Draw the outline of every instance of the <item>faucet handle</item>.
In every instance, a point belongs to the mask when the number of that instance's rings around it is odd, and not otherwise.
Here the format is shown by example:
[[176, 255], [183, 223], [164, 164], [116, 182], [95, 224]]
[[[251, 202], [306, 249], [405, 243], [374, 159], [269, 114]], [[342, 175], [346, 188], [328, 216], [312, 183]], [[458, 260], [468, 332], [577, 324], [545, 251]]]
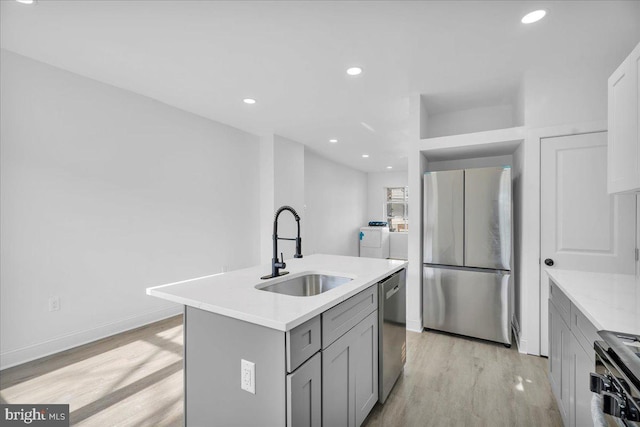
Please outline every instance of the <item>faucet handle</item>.
[[280, 260], [281, 267], [279, 268], [286, 268], [286, 262], [285, 264], [283, 254], [281, 251], [281, 262]]
[[302, 258], [303, 256], [301, 253], [301, 239], [302, 238], [298, 237], [296, 239], [296, 252], [294, 256], [294, 258]]

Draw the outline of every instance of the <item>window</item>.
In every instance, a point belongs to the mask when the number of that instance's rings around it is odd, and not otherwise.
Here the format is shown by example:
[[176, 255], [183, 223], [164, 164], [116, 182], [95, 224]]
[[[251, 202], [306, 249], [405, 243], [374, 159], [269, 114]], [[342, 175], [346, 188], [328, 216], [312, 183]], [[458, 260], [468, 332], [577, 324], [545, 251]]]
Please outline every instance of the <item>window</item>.
[[390, 187], [385, 189], [386, 197], [385, 209], [387, 221], [391, 232], [408, 232], [408, 187]]

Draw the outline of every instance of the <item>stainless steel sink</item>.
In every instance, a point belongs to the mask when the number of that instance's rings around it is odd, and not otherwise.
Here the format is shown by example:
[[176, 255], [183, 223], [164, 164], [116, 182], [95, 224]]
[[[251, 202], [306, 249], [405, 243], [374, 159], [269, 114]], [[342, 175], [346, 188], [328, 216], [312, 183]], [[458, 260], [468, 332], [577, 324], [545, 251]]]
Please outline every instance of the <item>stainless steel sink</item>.
[[354, 279], [345, 277], [325, 275], [321, 274], [308, 274], [302, 276], [291, 278], [278, 283], [259, 288], [260, 290], [295, 296], [314, 296], [335, 288], [349, 282]]

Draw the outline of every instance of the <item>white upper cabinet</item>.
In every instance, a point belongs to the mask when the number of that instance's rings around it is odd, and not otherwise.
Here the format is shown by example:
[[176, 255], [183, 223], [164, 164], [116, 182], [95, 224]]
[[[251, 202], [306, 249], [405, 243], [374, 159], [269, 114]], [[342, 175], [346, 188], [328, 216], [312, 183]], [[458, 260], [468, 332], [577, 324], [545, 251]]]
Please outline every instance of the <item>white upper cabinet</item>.
[[638, 44], [632, 52], [611, 76], [608, 81], [608, 190], [609, 194], [627, 192], [640, 191], [640, 134], [639, 130], [640, 116], [640, 44]]

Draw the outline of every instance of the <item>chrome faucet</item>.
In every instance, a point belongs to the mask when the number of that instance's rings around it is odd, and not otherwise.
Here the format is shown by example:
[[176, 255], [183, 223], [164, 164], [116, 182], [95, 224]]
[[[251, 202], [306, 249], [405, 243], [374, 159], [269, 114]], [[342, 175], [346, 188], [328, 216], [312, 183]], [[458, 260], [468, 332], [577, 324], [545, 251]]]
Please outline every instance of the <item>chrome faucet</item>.
[[[300, 224], [300, 218], [295, 209], [289, 206], [281, 206], [276, 212], [274, 217], [273, 232], [273, 246], [272, 269], [271, 275], [261, 277], [261, 279], [268, 279], [288, 274], [288, 271], [279, 271], [287, 267], [282, 254], [280, 254], [280, 261], [278, 258], [278, 240], [296, 240], [296, 250], [294, 258], [302, 258], [301, 249]], [[279, 215], [285, 210], [290, 211], [293, 215], [297, 223], [297, 238], [282, 238], [277, 236], [278, 219]]]

